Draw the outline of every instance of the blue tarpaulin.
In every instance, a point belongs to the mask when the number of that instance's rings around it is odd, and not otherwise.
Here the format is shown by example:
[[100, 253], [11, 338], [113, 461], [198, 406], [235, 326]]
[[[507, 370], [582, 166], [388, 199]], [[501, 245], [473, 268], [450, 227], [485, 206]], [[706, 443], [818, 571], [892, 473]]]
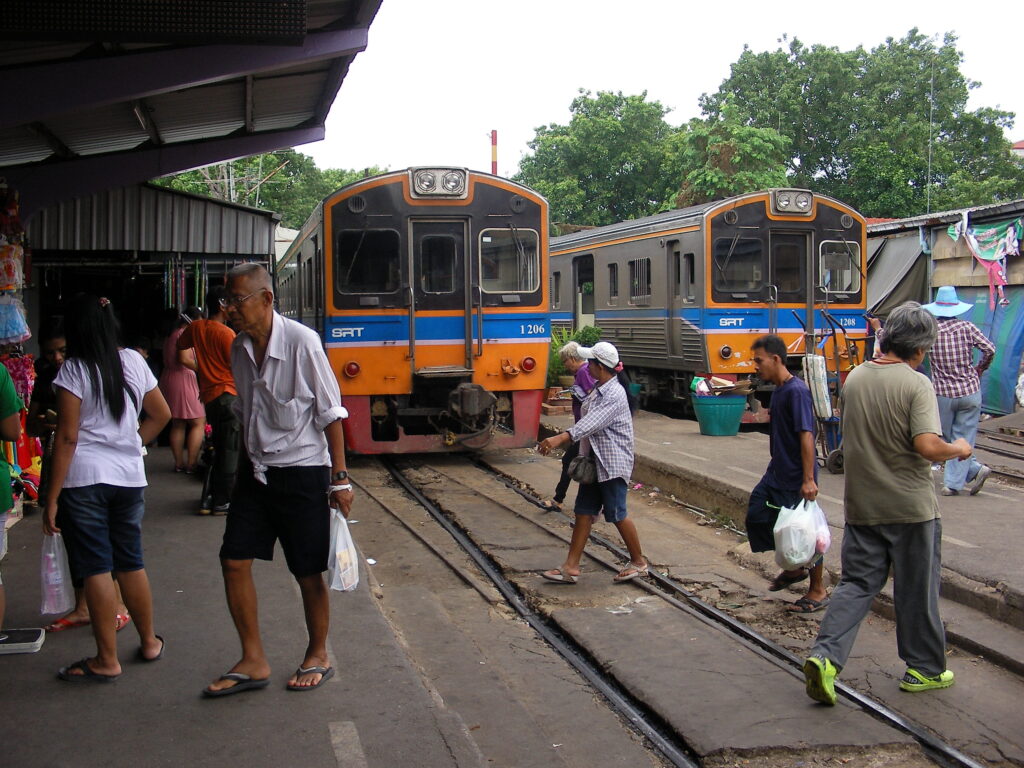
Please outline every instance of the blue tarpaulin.
[[1005, 293], [1009, 306], [996, 306], [994, 310], [989, 310], [989, 290], [987, 286], [965, 287], [957, 286], [959, 300], [975, 304], [973, 309], [961, 316], [975, 324], [996, 345], [996, 351], [992, 364], [982, 376], [981, 385], [984, 412], [999, 415], [1014, 413], [1015, 392], [1024, 346], [1024, 287], [1006, 286]]

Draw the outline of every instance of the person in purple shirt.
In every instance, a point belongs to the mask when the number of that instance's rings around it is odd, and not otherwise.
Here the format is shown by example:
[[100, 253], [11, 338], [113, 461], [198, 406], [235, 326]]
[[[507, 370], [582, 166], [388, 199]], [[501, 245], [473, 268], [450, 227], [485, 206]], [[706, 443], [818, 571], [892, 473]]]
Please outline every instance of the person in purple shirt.
[[[776, 386], [771, 402], [770, 447], [771, 460], [763, 477], [751, 493], [745, 523], [752, 552], [775, 550], [773, 530], [782, 507], [794, 508], [802, 499], [813, 501], [817, 495], [817, 467], [814, 442], [816, 425], [811, 394], [805, 382], [791, 374], [787, 368], [787, 349], [784, 341], [778, 335], [765, 335], [755, 340], [752, 346], [753, 359], [759, 378]], [[811, 566], [781, 572], [770, 582], [769, 591], [778, 591], [810, 577], [810, 585], [806, 594], [789, 606], [788, 610], [798, 613], [813, 613], [821, 610], [829, 603], [823, 580], [823, 560], [820, 555]]]
[[[566, 368], [575, 374], [572, 401], [572, 410], [575, 422], [580, 421], [582, 401], [595, 386], [595, 381], [588, 369], [588, 362], [579, 355], [579, 344], [571, 340], [559, 350], [559, 355]], [[568, 473], [569, 463], [579, 454], [579, 444], [574, 442], [567, 447], [563, 456], [561, 474], [552, 499], [543, 501], [541, 506], [547, 510], [561, 510], [571, 480]]]

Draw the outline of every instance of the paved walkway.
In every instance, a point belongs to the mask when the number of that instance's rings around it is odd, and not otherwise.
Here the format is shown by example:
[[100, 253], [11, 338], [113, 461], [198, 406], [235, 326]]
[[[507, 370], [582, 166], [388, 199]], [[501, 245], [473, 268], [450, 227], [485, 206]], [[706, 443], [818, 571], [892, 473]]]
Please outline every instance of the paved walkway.
[[[239, 656], [238, 641], [224, 599], [218, 556], [225, 518], [194, 516], [201, 487], [194, 478], [174, 473], [170, 450], [154, 449], [146, 459], [149, 481], [144, 537], [145, 557], [154, 595], [156, 631], [166, 639], [165, 659], [150, 665], [134, 660], [139, 640], [131, 625], [118, 634], [123, 673], [114, 684], [67, 683], [56, 680], [57, 668], [96, 653], [88, 627], [48, 635], [39, 653], [0, 656], [0, 705], [5, 723], [1, 763], [12, 766], [209, 766], [242, 765], [251, 768], [293, 765], [357, 768], [376, 766], [477, 766], [479, 754], [458, 717], [438, 702], [413, 668], [366, 585], [365, 571], [357, 592], [331, 593], [332, 615], [329, 649], [338, 673], [317, 692], [287, 692], [285, 683], [302, 658], [306, 637], [299, 595], [279, 553], [275, 563], [255, 563], [262, 633], [273, 670], [270, 688], [217, 699], [200, 698], [202, 687], [232, 666]], [[39, 626], [50, 620], [40, 617], [39, 556], [42, 535], [39, 513], [24, 519], [10, 530], [10, 549], [2, 564], [8, 602], [6, 627]]]

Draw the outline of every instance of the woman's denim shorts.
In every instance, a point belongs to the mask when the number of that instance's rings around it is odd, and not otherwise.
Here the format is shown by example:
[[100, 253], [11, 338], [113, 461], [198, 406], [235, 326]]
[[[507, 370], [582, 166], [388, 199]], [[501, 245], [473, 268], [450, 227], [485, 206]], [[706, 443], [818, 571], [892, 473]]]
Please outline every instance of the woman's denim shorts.
[[144, 567], [141, 534], [141, 524], [144, 512], [144, 487], [123, 487], [104, 484], [62, 489], [58, 501], [61, 514], [62, 528], [74, 578], [81, 579], [102, 573], [138, 571]]

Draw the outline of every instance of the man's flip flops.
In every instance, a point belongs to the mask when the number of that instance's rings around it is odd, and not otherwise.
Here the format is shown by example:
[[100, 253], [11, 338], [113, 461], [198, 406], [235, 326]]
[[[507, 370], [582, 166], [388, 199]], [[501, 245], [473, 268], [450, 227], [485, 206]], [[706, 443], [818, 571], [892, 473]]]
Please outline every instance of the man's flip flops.
[[321, 675], [320, 680], [314, 684], [304, 686], [290, 683], [286, 686], [287, 690], [299, 692], [313, 690], [319, 687], [334, 675], [334, 667], [327, 667], [315, 666], [304, 668], [300, 666], [296, 671], [295, 676], [297, 678], [302, 675], [318, 673]]
[[631, 563], [617, 574], [612, 580], [616, 583], [621, 583], [626, 582], [647, 574], [649, 570], [648, 563], [640, 566]]
[[578, 576], [574, 576], [570, 574], [565, 573], [559, 569], [552, 569], [552, 570], [541, 573], [542, 578], [552, 582], [566, 584], [576, 584], [578, 581]]
[[791, 585], [802, 581], [808, 578], [808, 572], [806, 568], [801, 568], [798, 574], [794, 575], [789, 575], [784, 571], [778, 574], [771, 582], [768, 588], [769, 591], [779, 591]]
[[236, 682], [234, 686], [229, 687], [217, 690], [212, 690], [206, 687], [202, 692], [202, 696], [211, 698], [227, 696], [249, 690], [253, 690], [265, 688], [269, 685], [269, 678], [255, 679], [246, 674], [235, 672], [229, 672], [219, 677], [218, 680], [228, 680]]
[[830, 600], [827, 596], [820, 601], [809, 598], [805, 596], [800, 598], [788, 605], [786, 609], [788, 613], [803, 614], [808, 614], [815, 613], [822, 610], [828, 606]]

